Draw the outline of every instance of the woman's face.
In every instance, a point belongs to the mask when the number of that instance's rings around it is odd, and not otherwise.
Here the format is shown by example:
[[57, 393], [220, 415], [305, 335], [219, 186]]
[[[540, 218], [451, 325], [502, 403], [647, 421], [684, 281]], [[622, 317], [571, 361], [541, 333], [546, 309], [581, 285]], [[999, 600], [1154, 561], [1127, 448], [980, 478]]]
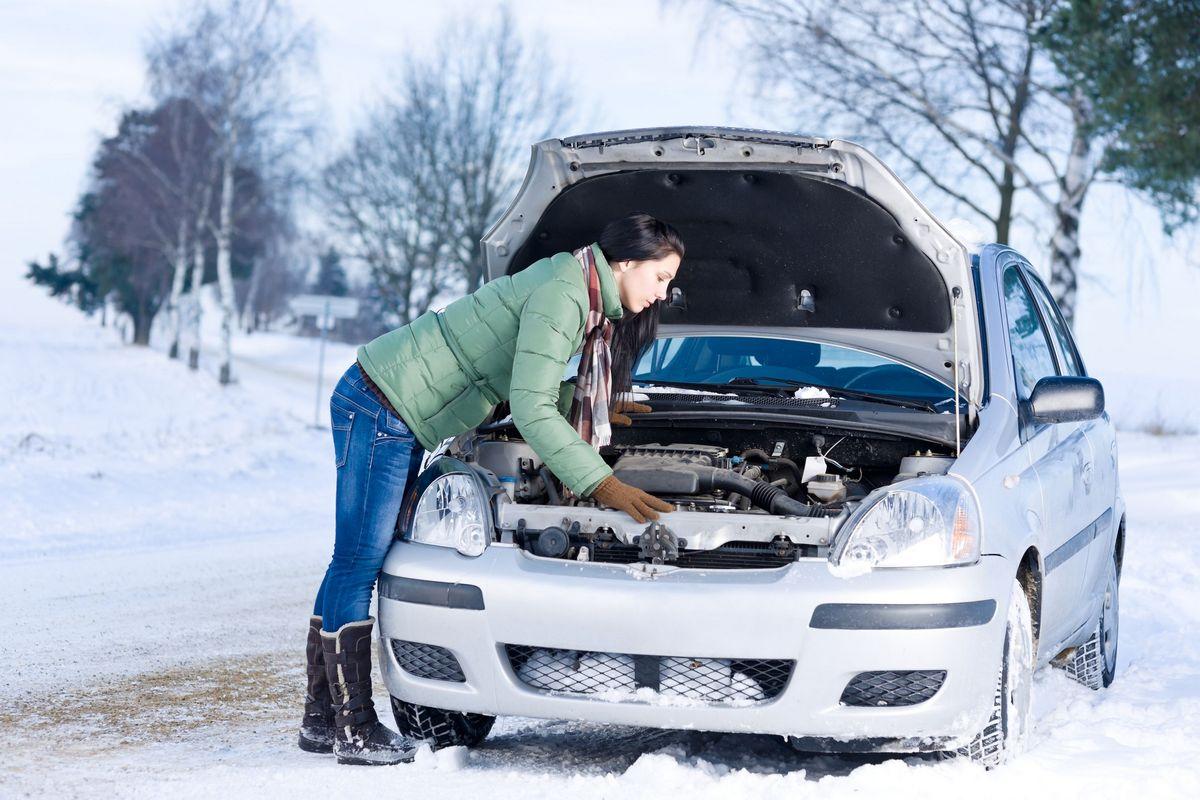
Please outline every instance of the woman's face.
[[620, 261], [613, 264], [613, 270], [623, 307], [631, 313], [638, 313], [657, 301], [666, 299], [670, 281], [674, 279], [680, 265], [680, 257], [673, 252], [660, 259], [643, 261]]

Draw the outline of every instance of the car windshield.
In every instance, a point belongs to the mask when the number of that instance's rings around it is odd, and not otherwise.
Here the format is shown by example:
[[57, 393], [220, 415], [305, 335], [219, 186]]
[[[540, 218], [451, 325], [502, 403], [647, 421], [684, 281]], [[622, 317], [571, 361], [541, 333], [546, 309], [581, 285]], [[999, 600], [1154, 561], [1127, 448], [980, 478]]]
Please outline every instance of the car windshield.
[[953, 400], [951, 387], [909, 366], [856, 349], [824, 343], [770, 337], [697, 335], [658, 338], [633, 369], [633, 381], [640, 384], [662, 383], [712, 384], [811, 385], [894, 398], [918, 400], [936, 405]]

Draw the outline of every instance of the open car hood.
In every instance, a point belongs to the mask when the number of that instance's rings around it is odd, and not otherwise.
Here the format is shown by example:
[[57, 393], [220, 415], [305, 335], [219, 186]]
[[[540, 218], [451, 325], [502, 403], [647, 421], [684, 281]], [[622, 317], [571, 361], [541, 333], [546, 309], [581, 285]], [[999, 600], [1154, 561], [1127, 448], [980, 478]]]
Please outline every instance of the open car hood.
[[607, 221], [640, 210], [668, 221], [679, 230], [688, 250], [672, 290], [673, 302], [662, 309], [663, 332], [714, 326], [764, 329], [854, 347], [904, 362], [952, 386], [956, 330], [961, 390], [976, 410], [982, 402], [982, 348], [968, 251], [879, 159], [855, 143], [772, 132], [719, 128], [658, 128], [596, 134], [549, 140], [534, 145], [526, 178], [512, 205], [482, 239], [489, 279], [520, 270], [537, 259], [594, 241]]

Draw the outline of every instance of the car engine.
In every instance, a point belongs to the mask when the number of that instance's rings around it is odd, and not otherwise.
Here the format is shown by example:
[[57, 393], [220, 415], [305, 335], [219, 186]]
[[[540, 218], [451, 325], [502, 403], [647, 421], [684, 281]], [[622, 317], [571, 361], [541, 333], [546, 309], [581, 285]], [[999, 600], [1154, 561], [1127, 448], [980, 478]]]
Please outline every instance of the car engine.
[[823, 513], [821, 507], [794, 500], [783, 486], [799, 487], [800, 470], [788, 459], [776, 459], [776, 465], [786, 462], [793, 474], [780, 476], [777, 484], [764, 479], [786, 469], [772, 465], [768, 456], [761, 452], [761, 462], [742, 456], [730, 457], [726, 448], [692, 444], [650, 445], [625, 447], [613, 467], [614, 475], [621, 481], [668, 500], [677, 499], [680, 505], [713, 510], [714, 504], [721, 503], [725, 510], [746, 510], [752, 506], [774, 514], [796, 516], [817, 516]]
[[[672, 503], [678, 513], [647, 526], [565, 490], [527, 443], [498, 432], [485, 438], [468, 438], [454, 454], [494, 474], [501, 488], [497, 514], [501, 535], [532, 554], [546, 558], [632, 564], [660, 564], [699, 568], [771, 568], [824, 553], [838, 527], [862, 498], [877, 487], [920, 474], [945, 472], [953, 461], [949, 456], [915, 450], [913, 441], [879, 436], [771, 430], [708, 430], [704, 435], [725, 440], [721, 443], [629, 441], [630, 437], [601, 450], [619, 480]], [[797, 453], [796, 461], [782, 454], [790, 448]]]
[[[863, 497], [877, 487], [914, 475], [945, 472], [952, 461], [949, 456], [911, 449], [910, 443], [861, 439], [843, 445], [841, 437], [825, 445], [826, 437], [812, 436], [809, 454], [793, 459], [779, 453], [784, 442], [770, 439], [736, 451], [727, 446], [687, 442], [674, 443], [616, 444], [604, 451], [617, 479], [675, 504], [680, 510], [717, 512], [745, 512], [804, 517], [825, 515]], [[494, 473], [514, 503], [585, 506], [591, 502], [565, 492], [529, 446], [521, 440], [495, 437], [471, 442], [465, 458]], [[822, 454], [840, 447], [840, 461]]]

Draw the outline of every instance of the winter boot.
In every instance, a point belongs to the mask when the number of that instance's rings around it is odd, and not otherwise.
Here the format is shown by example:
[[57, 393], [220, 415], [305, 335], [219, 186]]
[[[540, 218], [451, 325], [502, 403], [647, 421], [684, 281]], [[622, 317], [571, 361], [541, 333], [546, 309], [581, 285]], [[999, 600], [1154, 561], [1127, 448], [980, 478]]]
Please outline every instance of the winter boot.
[[311, 616], [309, 624], [306, 643], [307, 675], [304, 713], [299, 734], [299, 745], [302, 750], [318, 753], [331, 753], [333, 749], [334, 734], [333, 719], [334, 714], [328, 678], [326, 673], [320, 635], [322, 620], [321, 616]]
[[333, 633], [322, 631], [321, 636], [326, 671], [333, 698], [335, 734], [333, 749], [339, 763], [362, 765], [389, 765], [414, 760], [417, 743], [395, 733], [379, 723], [372, 701], [371, 656], [373, 617], [360, 621], [347, 623]]

